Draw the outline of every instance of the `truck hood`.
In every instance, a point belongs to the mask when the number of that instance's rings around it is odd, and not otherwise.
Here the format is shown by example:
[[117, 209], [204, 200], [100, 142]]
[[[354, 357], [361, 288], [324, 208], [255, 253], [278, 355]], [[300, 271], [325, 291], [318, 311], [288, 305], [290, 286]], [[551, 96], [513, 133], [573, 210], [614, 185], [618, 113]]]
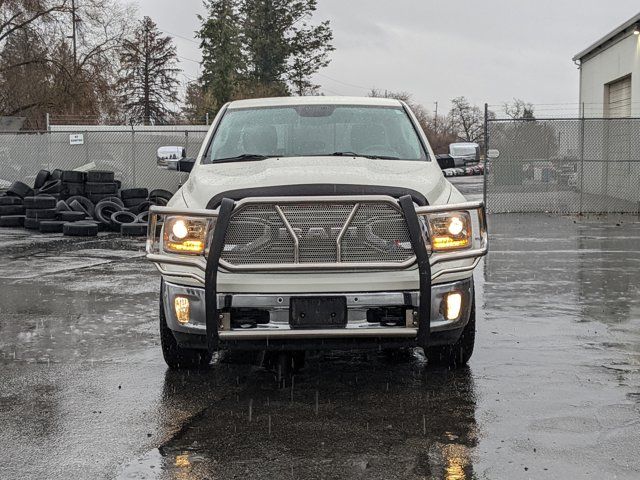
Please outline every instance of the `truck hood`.
[[182, 195], [175, 195], [170, 205], [176, 206], [183, 201], [188, 208], [205, 208], [211, 198], [225, 191], [261, 187], [307, 184], [349, 184], [396, 187], [411, 189], [423, 194], [431, 205], [443, 204], [447, 202], [451, 193], [451, 186], [442, 174], [437, 162], [415, 161], [381, 160], [349, 157], [289, 157], [285, 158], [274, 158], [258, 161], [196, 165], [182, 189]]

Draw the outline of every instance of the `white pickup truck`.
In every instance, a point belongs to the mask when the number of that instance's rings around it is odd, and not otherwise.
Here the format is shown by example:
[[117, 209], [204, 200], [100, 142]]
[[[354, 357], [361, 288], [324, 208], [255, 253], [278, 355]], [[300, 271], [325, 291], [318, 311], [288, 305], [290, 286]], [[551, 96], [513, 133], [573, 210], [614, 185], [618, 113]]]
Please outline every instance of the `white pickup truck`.
[[304, 350], [422, 347], [430, 363], [454, 367], [466, 364], [473, 352], [476, 325], [472, 271], [488, 249], [484, 205], [480, 202], [469, 202], [444, 178], [424, 133], [407, 104], [388, 98], [310, 97], [255, 99], [230, 102], [220, 110], [196, 158], [188, 158], [181, 147], [162, 147], [157, 154], [159, 167], [190, 172], [190, 176], [166, 207], [152, 207], [146, 254], [161, 272], [160, 315], [161, 342], [165, 360], [171, 368], [199, 368], [207, 365], [217, 349], [274, 351], [298, 360]]

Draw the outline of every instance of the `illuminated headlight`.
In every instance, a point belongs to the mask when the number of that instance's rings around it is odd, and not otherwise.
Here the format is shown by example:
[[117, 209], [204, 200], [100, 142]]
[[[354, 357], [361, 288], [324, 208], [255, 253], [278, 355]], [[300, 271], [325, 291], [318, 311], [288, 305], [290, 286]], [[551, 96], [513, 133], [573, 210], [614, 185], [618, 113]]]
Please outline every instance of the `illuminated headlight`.
[[177, 320], [182, 324], [186, 324], [189, 323], [190, 317], [190, 302], [188, 298], [183, 296], [176, 296], [174, 300], [174, 308]]
[[429, 235], [433, 251], [447, 251], [467, 248], [471, 245], [472, 233], [470, 215], [466, 212], [448, 212], [444, 213], [430, 214], [426, 216], [428, 223]]
[[444, 298], [445, 304], [445, 316], [447, 320], [455, 320], [459, 318], [461, 312], [462, 304], [462, 295], [458, 292], [452, 292], [447, 294]]
[[198, 255], [204, 253], [208, 240], [209, 231], [212, 231], [212, 220], [206, 218], [188, 217], [166, 217], [163, 230], [163, 248], [165, 252]]

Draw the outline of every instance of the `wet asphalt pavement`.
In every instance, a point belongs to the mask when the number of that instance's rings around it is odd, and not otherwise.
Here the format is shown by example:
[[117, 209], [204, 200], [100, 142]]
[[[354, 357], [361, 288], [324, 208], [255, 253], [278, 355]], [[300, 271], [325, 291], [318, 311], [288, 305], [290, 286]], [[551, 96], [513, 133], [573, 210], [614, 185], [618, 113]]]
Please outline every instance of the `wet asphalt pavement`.
[[[142, 242], [107, 236], [89, 240], [71, 240], [4, 228], [0, 233], [0, 479], [136, 478], [165, 479], [433, 478], [437, 479], [640, 478], [640, 222], [637, 217], [578, 218], [541, 215], [497, 215], [490, 217], [491, 253], [476, 272], [478, 327], [476, 350], [468, 368], [456, 371], [430, 369], [419, 351], [393, 356], [378, 352], [311, 354], [304, 370], [282, 389], [272, 374], [239, 355], [219, 355], [206, 373], [168, 372], [162, 359], [157, 331], [158, 274], [144, 259]], [[480, 193], [477, 182], [465, 178], [460, 187], [474, 197]]]

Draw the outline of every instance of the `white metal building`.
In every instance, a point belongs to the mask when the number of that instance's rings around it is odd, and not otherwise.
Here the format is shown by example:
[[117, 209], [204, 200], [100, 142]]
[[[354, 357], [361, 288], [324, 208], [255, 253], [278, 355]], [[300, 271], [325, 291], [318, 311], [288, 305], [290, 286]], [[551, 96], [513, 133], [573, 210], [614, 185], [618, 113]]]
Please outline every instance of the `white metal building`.
[[640, 12], [572, 58], [580, 67], [580, 96], [581, 112], [588, 117], [608, 117], [613, 118], [640, 117]]

